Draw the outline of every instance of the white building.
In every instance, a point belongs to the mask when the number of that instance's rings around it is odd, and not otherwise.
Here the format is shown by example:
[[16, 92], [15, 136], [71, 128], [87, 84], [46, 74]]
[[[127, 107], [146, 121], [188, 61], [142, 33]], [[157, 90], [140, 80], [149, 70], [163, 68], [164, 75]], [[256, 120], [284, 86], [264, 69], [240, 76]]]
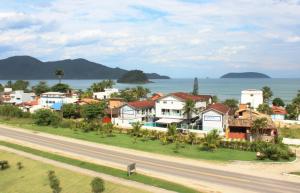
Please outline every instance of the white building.
[[155, 113], [155, 102], [153, 101], [136, 101], [134, 102], [129, 102], [125, 104], [120, 107], [119, 116], [118, 118], [113, 121], [117, 124], [130, 124], [134, 122], [145, 122], [152, 121], [154, 117]]
[[104, 99], [108, 99], [110, 98], [112, 94], [120, 92], [119, 91], [119, 90], [115, 88], [107, 88], [102, 92], [95, 92], [93, 93], [93, 97], [94, 99], [98, 99], [102, 100]]
[[195, 102], [195, 106], [199, 111], [199, 113], [193, 113], [190, 118], [196, 118], [194, 117], [200, 116], [200, 112], [204, 110], [207, 106], [209, 103], [210, 105], [212, 101], [212, 97], [208, 95], [199, 95], [195, 96], [190, 94], [181, 92], [176, 92], [178, 93], [172, 93], [168, 95], [162, 97], [156, 100], [155, 109], [155, 116], [160, 119], [155, 122], [159, 124], [164, 124], [179, 123], [187, 119], [187, 115], [183, 113], [183, 109], [187, 100], [192, 100]]
[[55, 104], [63, 104], [74, 103], [78, 101], [78, 97], [75, 95], [74, 95], [71, 97], [67, 97], [65, 93], [55, 92], [49, 92], [41, 94], [40, 101], [40, 103], [39, 104], [44, 107], [51, 107]]
[[251, 89], [247, 89], [249, 90], [243, 90], [241, 93], [241, 104], [250, 104], [250, 108], [251, 107], [255, 109], [261, 104], [263, 104], [263, 91], [259, 90]]
[[13, 92], [10, 94], [10, 100], [5, 102], [15, 104], [17, 105], [25, 102], [31, 101], [35, 99], [35, 94], [33, 93], [26, 93], [22, 90], [18, 90]]
[[207, 108], [207, 109], [203, 111], [202, 116], [202, 130], [208, 132], [214, 129], [216, 129], [221, 133], [225, 132], [226, 128], [228, 125], [229, 110], [231, 110], [225, 105], [220, 103], [216, 103], [211, 105]]

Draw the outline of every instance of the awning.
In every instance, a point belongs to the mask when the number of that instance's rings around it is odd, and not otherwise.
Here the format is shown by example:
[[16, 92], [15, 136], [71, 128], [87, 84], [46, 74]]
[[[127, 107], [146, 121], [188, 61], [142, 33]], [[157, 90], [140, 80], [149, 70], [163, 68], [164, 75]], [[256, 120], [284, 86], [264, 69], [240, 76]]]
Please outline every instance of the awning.
[[179, 123], [183, 121], [184, 120], [178, 119], [170, 119], [162, 118], [164, 119], [160, 119], [155, 122], [161, 124], [166, 124]]
[[61, 103], [55, 103], [50, 107], [53, 109], [59, 111], [61, 110], [63, 104]]

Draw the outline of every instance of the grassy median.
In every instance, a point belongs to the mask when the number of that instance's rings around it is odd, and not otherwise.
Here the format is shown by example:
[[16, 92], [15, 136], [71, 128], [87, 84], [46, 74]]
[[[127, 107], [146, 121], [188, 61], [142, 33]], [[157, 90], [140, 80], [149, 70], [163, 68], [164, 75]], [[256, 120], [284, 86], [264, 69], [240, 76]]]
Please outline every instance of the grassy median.
[[0, 116], [0, 123], [7, 124], [30, 130], [58, 135], [83, 140], [104, 144], [137, 150], [174, 156], [196, 159], [200, 159], [216, 161], [230, 161], [234, 160], [249, 161], [256, 161], [256, 156], [255, 152], [243, 151], [230, 149], [218, 148], [215, 152], [204, 151], [200, 151], [197, 145], [191, 146], [193, 145], [186, 144], [177, 151], [174, 151], [176, 144], [174, 143], [172, 144], [162, 145], [159, 140], [151, 140], [143, 141], [139, 138], [135, 143], [133, 138], [126, 134], [114, 133], [114, 137], [102, 137], [93, 131], [87, 132], [82, 132], [81, 130], [75, 131], [68, 128], [54, 128], [50, 126], [38, 126], [33, 124], [31, 119], [13, 118], [6, 119]]
[[[11, 193], [21, 192], [24, 193], [50, 193], [52, 192], [50, 188], [47, 174], [49, 170], [54, 170], [57, 176], [60, 181], [60, 185], [62, 188], [62, 193], [70, 192], [75, 193], [86, 193], [91, 191], [90, 183], [93, 177], [74, 172], [37, 161], [21, 156], [8, 152], [0, 150], [0, 160], [6, 160], [10, 163], [10, 168], [2, 171], [0, 171], [0, 185], [1, 189], [0, 192]], [[105, 181], [105, 193], [150, 193], [143, 190], [125, 186]], [[17, 167], [17, 162], [21, 162], [23, 167], [20, 171]]]
[[172, 191], [186, 193], [194, 193], [199, 192], [195, 190], [179, 184], [164, 180], [152, 177], [147, 176], [142, 174], [137, 174], [129, 176], [127, 176], [127, 172], [122, 170], [109, 167], [96, 164], [62, 156], [35, 149], [3, 141], [0, 141], [0, 145], [1, 145], [19, 150], [33, 154], [39, 156], [53, 160], [72, 165], [83, 168], [110, 175], [122, 178], [139, 182]]

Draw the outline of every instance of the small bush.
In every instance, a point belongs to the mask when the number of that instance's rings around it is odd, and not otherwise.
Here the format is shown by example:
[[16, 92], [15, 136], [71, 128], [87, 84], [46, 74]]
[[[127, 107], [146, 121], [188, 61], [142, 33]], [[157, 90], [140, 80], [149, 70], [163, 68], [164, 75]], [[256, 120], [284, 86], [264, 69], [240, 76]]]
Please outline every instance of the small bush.
[[5, 105], [0, 105], [0, 115], [3, 116], [7, 117], [26, 118], [30, 116], [30, 113], [24, 112], [19, 108], [16, 106], [8, 104], [3, 104]]
[[23, 164], [21, 163], [23, 162], [17, 162], [17, 166], [18, 170], [20, 170], [24, 168]]
[[34, 115], [33, 114], [34, 122], [34, 123], [38, 125], [45, 126], [51, 125], [52, 126], [57, 127], [61, 121], [61, 119], [58, 114], [58, 113], [52, 111], [47, 109], [42, 109], [37, 111], [36, 111]]
[[91, 181], [90, 186], [91, 184], [92, 193], [100, 193], [104, 192], [105, 188], [105, 184], [103, 180], [100, 178], [96, 177]]

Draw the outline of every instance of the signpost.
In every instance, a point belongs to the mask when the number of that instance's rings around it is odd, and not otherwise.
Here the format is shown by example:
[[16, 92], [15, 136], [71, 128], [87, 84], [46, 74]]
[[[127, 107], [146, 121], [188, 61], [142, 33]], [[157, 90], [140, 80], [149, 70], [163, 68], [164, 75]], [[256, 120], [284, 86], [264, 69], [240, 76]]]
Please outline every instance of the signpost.
[[136, 172], [136, 163], [131, 163], [133, 164], [129, 164], [127, 167], [128, 175], [129, 177], [132, 173]]

